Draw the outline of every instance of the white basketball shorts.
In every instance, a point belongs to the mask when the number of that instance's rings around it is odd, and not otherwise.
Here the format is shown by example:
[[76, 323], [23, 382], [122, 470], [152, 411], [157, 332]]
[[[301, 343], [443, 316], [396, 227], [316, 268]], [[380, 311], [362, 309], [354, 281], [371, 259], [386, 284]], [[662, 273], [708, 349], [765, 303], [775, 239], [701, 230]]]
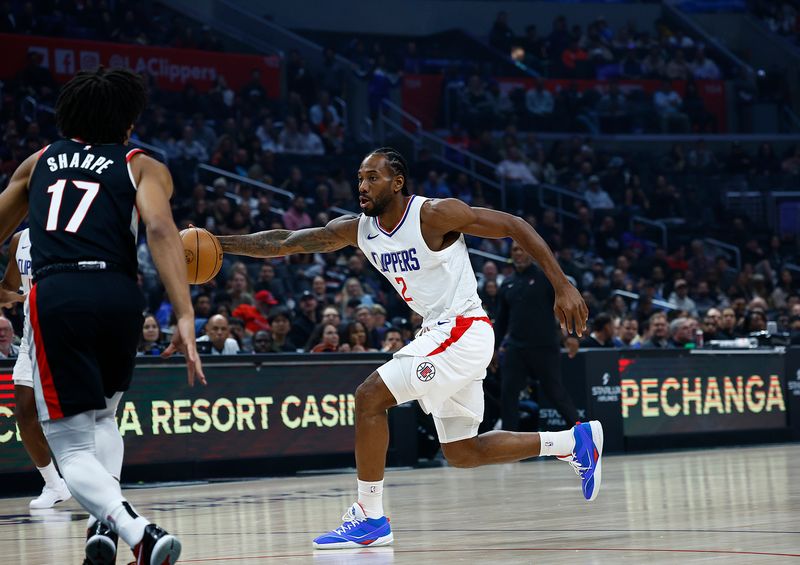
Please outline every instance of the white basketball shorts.
[[12, 378], [15, 385], [25, 386], [33, 388], [33, 375], [28, 342], [31, 331], [28, 313], [28, 305], [27, 298], [24, 305], [25, 317], [23, 328], [23, 337], [19, 347], [19, 353], [14, 366], [13, 371]]
[[486, 375], [486, 368], [492, 359], [494, 348], [494, 333], [489, 319], [481, 311], [481, 315], [465, 316], [440, 321], [423, 329], [412, 342], [394, 354], [393, 358], [378, 369], [378, 373], [399, 404], [416, 399], [424, 411], [433, 415], [440, 443], [449, 443], [477, 436], [478, 428], [483, 419], [484, 403], [482, 382]]

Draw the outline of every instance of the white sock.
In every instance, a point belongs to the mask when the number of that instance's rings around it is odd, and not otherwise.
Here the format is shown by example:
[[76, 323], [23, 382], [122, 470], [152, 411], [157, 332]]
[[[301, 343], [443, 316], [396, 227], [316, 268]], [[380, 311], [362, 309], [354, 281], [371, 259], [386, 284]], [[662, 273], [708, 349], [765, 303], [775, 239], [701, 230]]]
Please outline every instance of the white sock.
[[572, 430], [567, 430], [556, 432], [539, 432], [540, 442], [540, 456], [563, 456], [573, 453], [575, 446], [575, 442], [574, 435]]
[[143, 539], [145, 527], [151, 522], [146, 519], [138, 515], [133, 508], [125, 499], [119, 501], [114, 505], [105, 513], [106, 519], [110, 523], [113, 530], [117, 532], [124, 541], [133, 548]]
[[61, 478], [52, 460], [47, 466], [41, 468], [37, 467], [44, 480], [47, 487], [54, 488], [58, 487], [60, 483]]
[[370, 482], [358, 480], [358, 501], [368, 518], [380, 518], [384, 516], [383, 503], [382, 505], [383, 480], [374, 482]]

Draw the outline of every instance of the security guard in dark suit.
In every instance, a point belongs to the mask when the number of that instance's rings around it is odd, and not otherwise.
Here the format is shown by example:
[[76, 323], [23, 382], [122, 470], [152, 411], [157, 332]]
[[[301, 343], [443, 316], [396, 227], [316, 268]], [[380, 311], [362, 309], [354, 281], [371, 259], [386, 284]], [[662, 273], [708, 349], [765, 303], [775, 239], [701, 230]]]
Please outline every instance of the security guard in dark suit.
[[578, 420], [577, 410], [561, 380], [561, 373], [559, 327], [553, 311], [555, 295], [551, 285], [542, 271], [534, 263], [532, 257], [514, 242], [511, 252], [511, 257], [516, 273], [504, 280], [499, 293], [499, 307], [495, 325], [496, 347], [500, 348], [505, 341], [505, 352], [502, 370], [502, 426], [504, 430], [517, 431], [519, 426], [519, 395], [530, 377], [538, 379], [543, 390], [570, 426]]

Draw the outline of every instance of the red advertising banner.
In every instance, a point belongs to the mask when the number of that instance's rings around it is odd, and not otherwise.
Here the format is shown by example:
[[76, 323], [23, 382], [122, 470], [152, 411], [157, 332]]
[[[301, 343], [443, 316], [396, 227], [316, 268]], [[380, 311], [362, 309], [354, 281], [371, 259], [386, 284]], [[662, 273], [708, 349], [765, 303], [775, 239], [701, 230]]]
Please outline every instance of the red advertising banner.
[[[435, 127], [441, 107], [443, 77], [439, 75], [405, 75], [402, 87], [402, 99], [403, 109], [414, 115], [422, 121], [424, 127], [428, 128]], [[705, 103], [706, 109], [715, 116], [720, 132], [725, 132], [727, 128], [724, 80], [697, 80], [698, 93]], [[555, 94], [561, 89], [575, 83], [580, 92], [594, 87], [603, 90], [608, 86], [608, 81], [561, 79], [545, 79], [546, 88]], [[627, 93], [633, 90], [642, 90], [649, 94], [656, 93], [662, 82], [658, 80], [619, 80], [618, 83], [622, 91]], [[535, 85], [535, 79], [527, 77], [496, 77], [502, 92], [508, 92], [516, 88], [530, 89]], [[683, 97], [686, 85], [686, 81], [673, 81], [672, 86]]]
[[179, 91], [190, 83], [202, 92], [211, 88], [219, 76], [223, 76], [230, 88], [237, 90], [250, 81], [252, 69], [260, 70], [262, 85], [272, 99], [280, 95], [280, 57], [274, 56], [224, 53], [195, 50], [145, 46], [70, 39], [4, 34], [0, 34], [0, 44], [3, 48], [3, 55], [0, 59], [0, 78], [9, 80], [26, 67], [29, 51], [40, 54], [43, 66], [51, 71], [58, 82], [65, 82], [78, 71], [95, 68], [101, 65], [108, 67], [123, 67], [153, 76], [159, 88], [171, 91]]

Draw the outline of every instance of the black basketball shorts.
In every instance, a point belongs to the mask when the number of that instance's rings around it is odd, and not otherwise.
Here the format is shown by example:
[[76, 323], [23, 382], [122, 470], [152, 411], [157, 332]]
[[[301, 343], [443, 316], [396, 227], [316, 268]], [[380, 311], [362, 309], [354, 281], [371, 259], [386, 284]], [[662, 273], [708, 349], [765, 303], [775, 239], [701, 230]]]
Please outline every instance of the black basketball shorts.
[[137, 347], [142, 331], [143, 299], [135, 281], [123, 273], [103, 271], [99, 272], [72, 272], [53, 274], [37, 282], [30, 291], [29, 302], [31, 329], [30, 352], [33, 363], [34, 388], [38, 413], [41, 421], [56, 419], [106, 407], [105, 399], [129, 388], [135, 361]]

